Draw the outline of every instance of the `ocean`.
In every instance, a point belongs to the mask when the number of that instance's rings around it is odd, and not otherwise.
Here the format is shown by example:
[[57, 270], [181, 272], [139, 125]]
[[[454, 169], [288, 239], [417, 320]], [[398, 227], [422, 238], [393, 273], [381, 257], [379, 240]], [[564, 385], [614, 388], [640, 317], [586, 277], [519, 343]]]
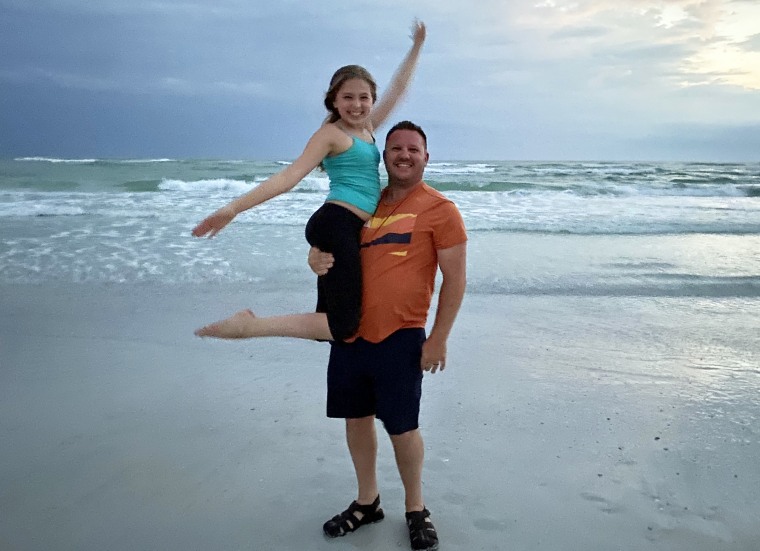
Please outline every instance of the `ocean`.
[[[760, 296], [760, 164], [470, 161], [429, 163], [425, 181], [457, 202], [470, 234], [469, 263], [469, 293], [643, 296]], [[214, 240], [191, 238], [190, 231], [204, 216], [281, 169], [288, 161], [137, 159], [60, 159], [33, 157], [0, 161], [0, 283], [167, 283], [243, 282], [272, 289], [313, 285], [313, 278], [305, 263], [307, 248], [302, 231], [311, 213], [323, 202], [329, 184], [325, 174], [315, 170], [292, 191], [240, 216]]]

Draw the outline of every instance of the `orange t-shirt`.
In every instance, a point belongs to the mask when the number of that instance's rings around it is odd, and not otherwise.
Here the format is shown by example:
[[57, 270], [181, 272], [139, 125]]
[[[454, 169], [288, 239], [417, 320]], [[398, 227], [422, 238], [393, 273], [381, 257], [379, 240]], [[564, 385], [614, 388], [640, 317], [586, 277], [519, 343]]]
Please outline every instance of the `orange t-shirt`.
[[361, 231], [361, 256], [363, 276], [362, 316], [357, 336], [372, 342], [380, 342], [398, 329], [425, 327], [434, 289], [437, 267], [437, 250], [444, 249], [466, 242], [467, 238], [463, 219], [454, 203], [423, 182], [402, 200], [394, 204], [385, 204], [382, 197], [375, 213]]

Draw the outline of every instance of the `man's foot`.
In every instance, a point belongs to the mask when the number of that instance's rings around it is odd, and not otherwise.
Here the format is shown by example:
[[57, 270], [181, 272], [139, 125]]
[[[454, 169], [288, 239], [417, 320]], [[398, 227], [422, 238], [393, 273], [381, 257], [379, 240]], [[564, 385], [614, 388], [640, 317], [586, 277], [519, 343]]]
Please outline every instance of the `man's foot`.
[[333, 538], [342, 536], [354, 531], [363, 525], [381, 521], [384, 517], [384, 513], [380, 506], [379, 494], [372, 504], [366, 505], [360, 505], [354, 500], [346, 510], [329, 520], [323, 525], [323, 529], [326, 535]]
[[416, 551], [424, 550], [427, 551], [434, 551], [438, 549], [439, 543], [437, 533], [430, 518], [430, 513], [425, 507], [422, 511], [406, 512], [406, 519], [410, 537], [411, 548]]
[[239, 312], [228, 318], [205, 326], [195, 331], [194, 334], [201, 337], [211, 337], [225, 339], [239, 339], [251, 336], [251, 322], [257, 318], [251, 310], [247, 309]]

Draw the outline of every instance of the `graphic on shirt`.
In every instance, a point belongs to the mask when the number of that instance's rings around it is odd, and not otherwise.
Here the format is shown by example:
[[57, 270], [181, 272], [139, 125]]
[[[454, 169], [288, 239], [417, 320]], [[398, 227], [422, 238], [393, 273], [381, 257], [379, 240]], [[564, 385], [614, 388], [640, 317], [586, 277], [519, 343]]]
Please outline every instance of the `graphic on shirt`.
[[[386, 244], [406, 244], [410, 243], [417, 216], [414, 214], [397, 214], [383, 218], [373, 217], [366, 223], [363, 234], [363, 240], [361, 247], [367, 247]], [[403, 256], [406, 253], [391, 253]]]

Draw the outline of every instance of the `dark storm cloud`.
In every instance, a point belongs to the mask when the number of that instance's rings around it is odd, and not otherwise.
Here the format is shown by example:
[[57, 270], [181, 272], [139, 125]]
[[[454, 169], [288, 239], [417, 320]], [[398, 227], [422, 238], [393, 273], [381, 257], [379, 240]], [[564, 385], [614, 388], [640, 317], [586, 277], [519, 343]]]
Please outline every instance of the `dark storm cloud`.
[[[632, 158], [650, 150], [630, 136], [655, 135], [658, 123], [700, 123], [738, 127], [758, 121], [760, 90], [734, 84], [736, 75], [752, 77], [752, 66], [699, 66], [700, 51], [724, 38], [707, 36], [720, 17], [719, 0], [710, 0], [704, 9], [691, 0], [677, 3], [688, 8], [681, 19], [670, 17], [668, 26], [661, 24], [661, 3], [624, 0], [614, 9], [602, 0], [534, 2], [482, 1], [476, 10], [464, 0], [386, 0], [277, 1], [251, 0], [0, 0], [0, 156], [210, 156], [281, 159], [294, 157], [324, 118], [322, 100], [330, 75], [339, 65], [362, 63], [376, 76], [381, 94], [409, 44], [408, 25], [416, 15], [427, 21], [429, 34], [411, 92], [393, 116], [413, 119], [434, 130], [437, 158]], [[676, 135], [659, 141], [658, 158], [668, 158], [668, 143], [679, 143]], [[756, 52], [758, 36], [746, 39], [740, 46]], [[688, 150], [673, 146], [673, 156]]]

